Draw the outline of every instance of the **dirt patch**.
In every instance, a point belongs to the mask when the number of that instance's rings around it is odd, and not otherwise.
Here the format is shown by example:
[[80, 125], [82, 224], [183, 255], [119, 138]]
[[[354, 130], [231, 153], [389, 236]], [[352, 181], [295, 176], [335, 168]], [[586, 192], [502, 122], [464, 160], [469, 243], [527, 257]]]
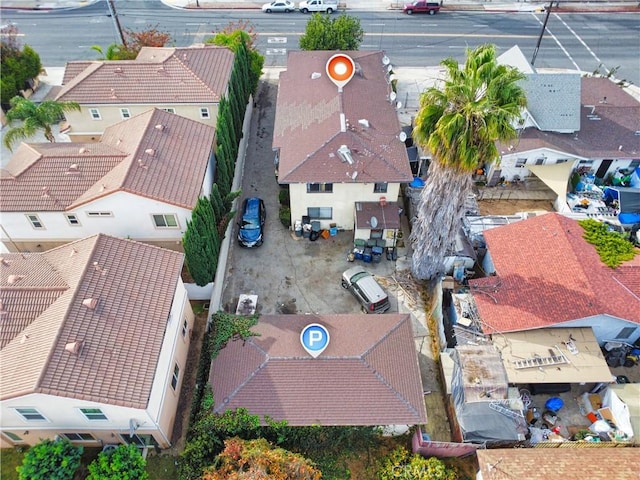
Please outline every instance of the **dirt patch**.
[[167, 451], [176, 457], [184, 448], [193, 393], [195, 389], [196, 378], [207, 320], [209, 314], [209, 310], [203, 310], [203, 302], [191, 302], [192, 307], [196, 313], [193, 328], [191, 332], [191, 336], [190, 345], [181, 392], [176, 414], [176, 418], [172, 434], [172, 448]]
[[518, 212], [527, 211], [534, 211], [538, 210], [549, 211], [554, 211], [552, 202], [548, 200], [534, 200], [513, 199], [509, 200], [482, 200], [478, 201], [480, 215], [512, 215]]

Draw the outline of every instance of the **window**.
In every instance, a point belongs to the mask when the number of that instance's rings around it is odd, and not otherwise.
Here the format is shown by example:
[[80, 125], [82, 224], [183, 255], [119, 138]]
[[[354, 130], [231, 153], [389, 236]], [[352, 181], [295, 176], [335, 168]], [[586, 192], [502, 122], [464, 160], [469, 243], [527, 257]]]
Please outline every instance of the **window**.
[[131, 114], [129, 109], [127, 108], [121, 108], [120, 110], [121, 116], [124, 120], [125, 119], [131, 118]]
[[110, 217], [114, 215], [110, 212], [102, 211], [92, 211], [90, 212], [86, 212], [87, 216], [90, 217]]
[[177, 228], [178, 226], [177, 220], [175, 214], [153, 214], [153, 219], [155, 226], [159, 228]]
[[387, 193], [388, 185], [385, 181], [384, 183], [375, 183], [374, 186], [374, 193]]
[[96, 441], [95, 437], [92, 435], [88, 433], [62, 433], [61, 435], [71, 441], [83, 441], [87, 442]]
[[78, 219], [76, 214], [65, 214], [65, 216], [68, 222], [71, 226], [80, 226], [80, 223]]
[[102, 411], [101, 409], [97, 408], [80, 408], [80, 410], [88, 420], [108, 420], [106, 416]]
[[178, 383], [180, 370], [178, 364], [176, 363], [174, 367], [174, 369], [171, 381], [171, 386], [174, 391], [176, 390]]
[[29, 221], [34, 229], [44, 229], [44, 226], [42, 222], [39, 218], [37, 214], [26, 214], [26, 216]]
[[101, 116], [99, 110], [96, 108], [90, 108], [89, 111], [90, 115], [93, 120], [101, 120]]
[[568, 162], [569, 159], [558, 159], [557, 161], [556, 159], [556, 164], [564, 163]]
[[515, 167], [523, 168], [526, 165], [527, 159], [525, 158], [517, 158]]
[[204, 119], [209, 119], [210, 117], [210, 113], [208, 108], [206, 107], [201, 107], [200, 110], [200, 117]]
[[635, 332], [636, 328], [637, 327], [624, 327], [619, 333], [616, 337], [616, 338], [623, 339], [627, 339]]
[[22, 438], [15, 434], [15, 433], [7, 431], [3, 431], [4, 434], [13, 441], [16, 442], [21, 442], [23, 441]]
[[308, 216], [312, 219], [332, 219], [332, 207], [310, 207], [306, 210], [308, 210]]
[[545, 159], [543, 158], [538, 158], [537, 160], [536, 158], [535, 165], [543, 165], [545, 161]]
[[188, 323], [187, 319], [185, 319], [182, 328], [182, 336], [185, 337], [188, 331]]
[[331, 183], [308, 183], [307, 186], [307, 193], [331, 193], [333, 190], [333, 184]]
[[25, 420], [32, 421], [46, 421], [46, 418], [35, 408], [15, 408], [16, 412], [20, 414]]
[[171, 107], [166, 107], [168, 108], [162, 108], [163, 111], [170, 113], [175, 114], [176, 112], [175, 108]]

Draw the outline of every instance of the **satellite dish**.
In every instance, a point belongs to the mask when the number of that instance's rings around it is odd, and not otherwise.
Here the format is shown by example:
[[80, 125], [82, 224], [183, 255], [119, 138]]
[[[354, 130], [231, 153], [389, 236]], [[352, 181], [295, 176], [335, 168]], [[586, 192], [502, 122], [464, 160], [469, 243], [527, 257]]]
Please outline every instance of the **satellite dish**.
[[407, 134], [403, 131], [401, 131], [398, 138], [401, 142], [405, 142], [407, 138]]
[[396, 103], [396, 109], [398, 109], [398, 110], [402, 108], [403, 105], [402, 102], [400, 102], [400, 101]]
[[383, 55], [382, 61], [383, 65], [389, 65], [390, 63], [390, 59], [385, 55], [384, 57]]
[[389, 96], [390, 101], [392, 102], [396, 100], [397, 96], [396, 92], [394, 92], [392, 91]]
[[393, 67], [390, 63], [387, 67], [387, 72], [389, 72], [390, 73], [393, 69]]
[[370, 224], [372, 228], [376, 228], [378, 225], [378, 221], [376, 217], [374, 216], [372, 216], [370, 220]]

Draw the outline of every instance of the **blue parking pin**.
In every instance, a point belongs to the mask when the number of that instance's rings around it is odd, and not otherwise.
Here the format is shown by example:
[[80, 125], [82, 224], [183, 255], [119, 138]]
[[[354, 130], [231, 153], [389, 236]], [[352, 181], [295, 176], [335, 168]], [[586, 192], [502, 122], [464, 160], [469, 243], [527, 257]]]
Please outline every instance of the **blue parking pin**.
[[303, 348], [314, 358], [318, 357], [327, 347], [330, 340], [330, 336], [328, 331], [323, 325], [313, 323], [306, 326], [302, 331], [300, 335], [300, 338]]

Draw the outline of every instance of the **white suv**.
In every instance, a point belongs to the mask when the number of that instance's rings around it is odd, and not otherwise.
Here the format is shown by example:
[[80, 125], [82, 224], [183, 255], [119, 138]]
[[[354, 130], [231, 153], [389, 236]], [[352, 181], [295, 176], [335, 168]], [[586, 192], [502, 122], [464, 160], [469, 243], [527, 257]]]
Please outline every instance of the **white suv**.
[[390, 309], [390, 303], [387, 295], [377, 282], [373, 276], [361, 267], [357, 266], [349, 269], [342, 274], [342, 287], [349, 290], [359, 301], [366, 313], [384, 313]]

